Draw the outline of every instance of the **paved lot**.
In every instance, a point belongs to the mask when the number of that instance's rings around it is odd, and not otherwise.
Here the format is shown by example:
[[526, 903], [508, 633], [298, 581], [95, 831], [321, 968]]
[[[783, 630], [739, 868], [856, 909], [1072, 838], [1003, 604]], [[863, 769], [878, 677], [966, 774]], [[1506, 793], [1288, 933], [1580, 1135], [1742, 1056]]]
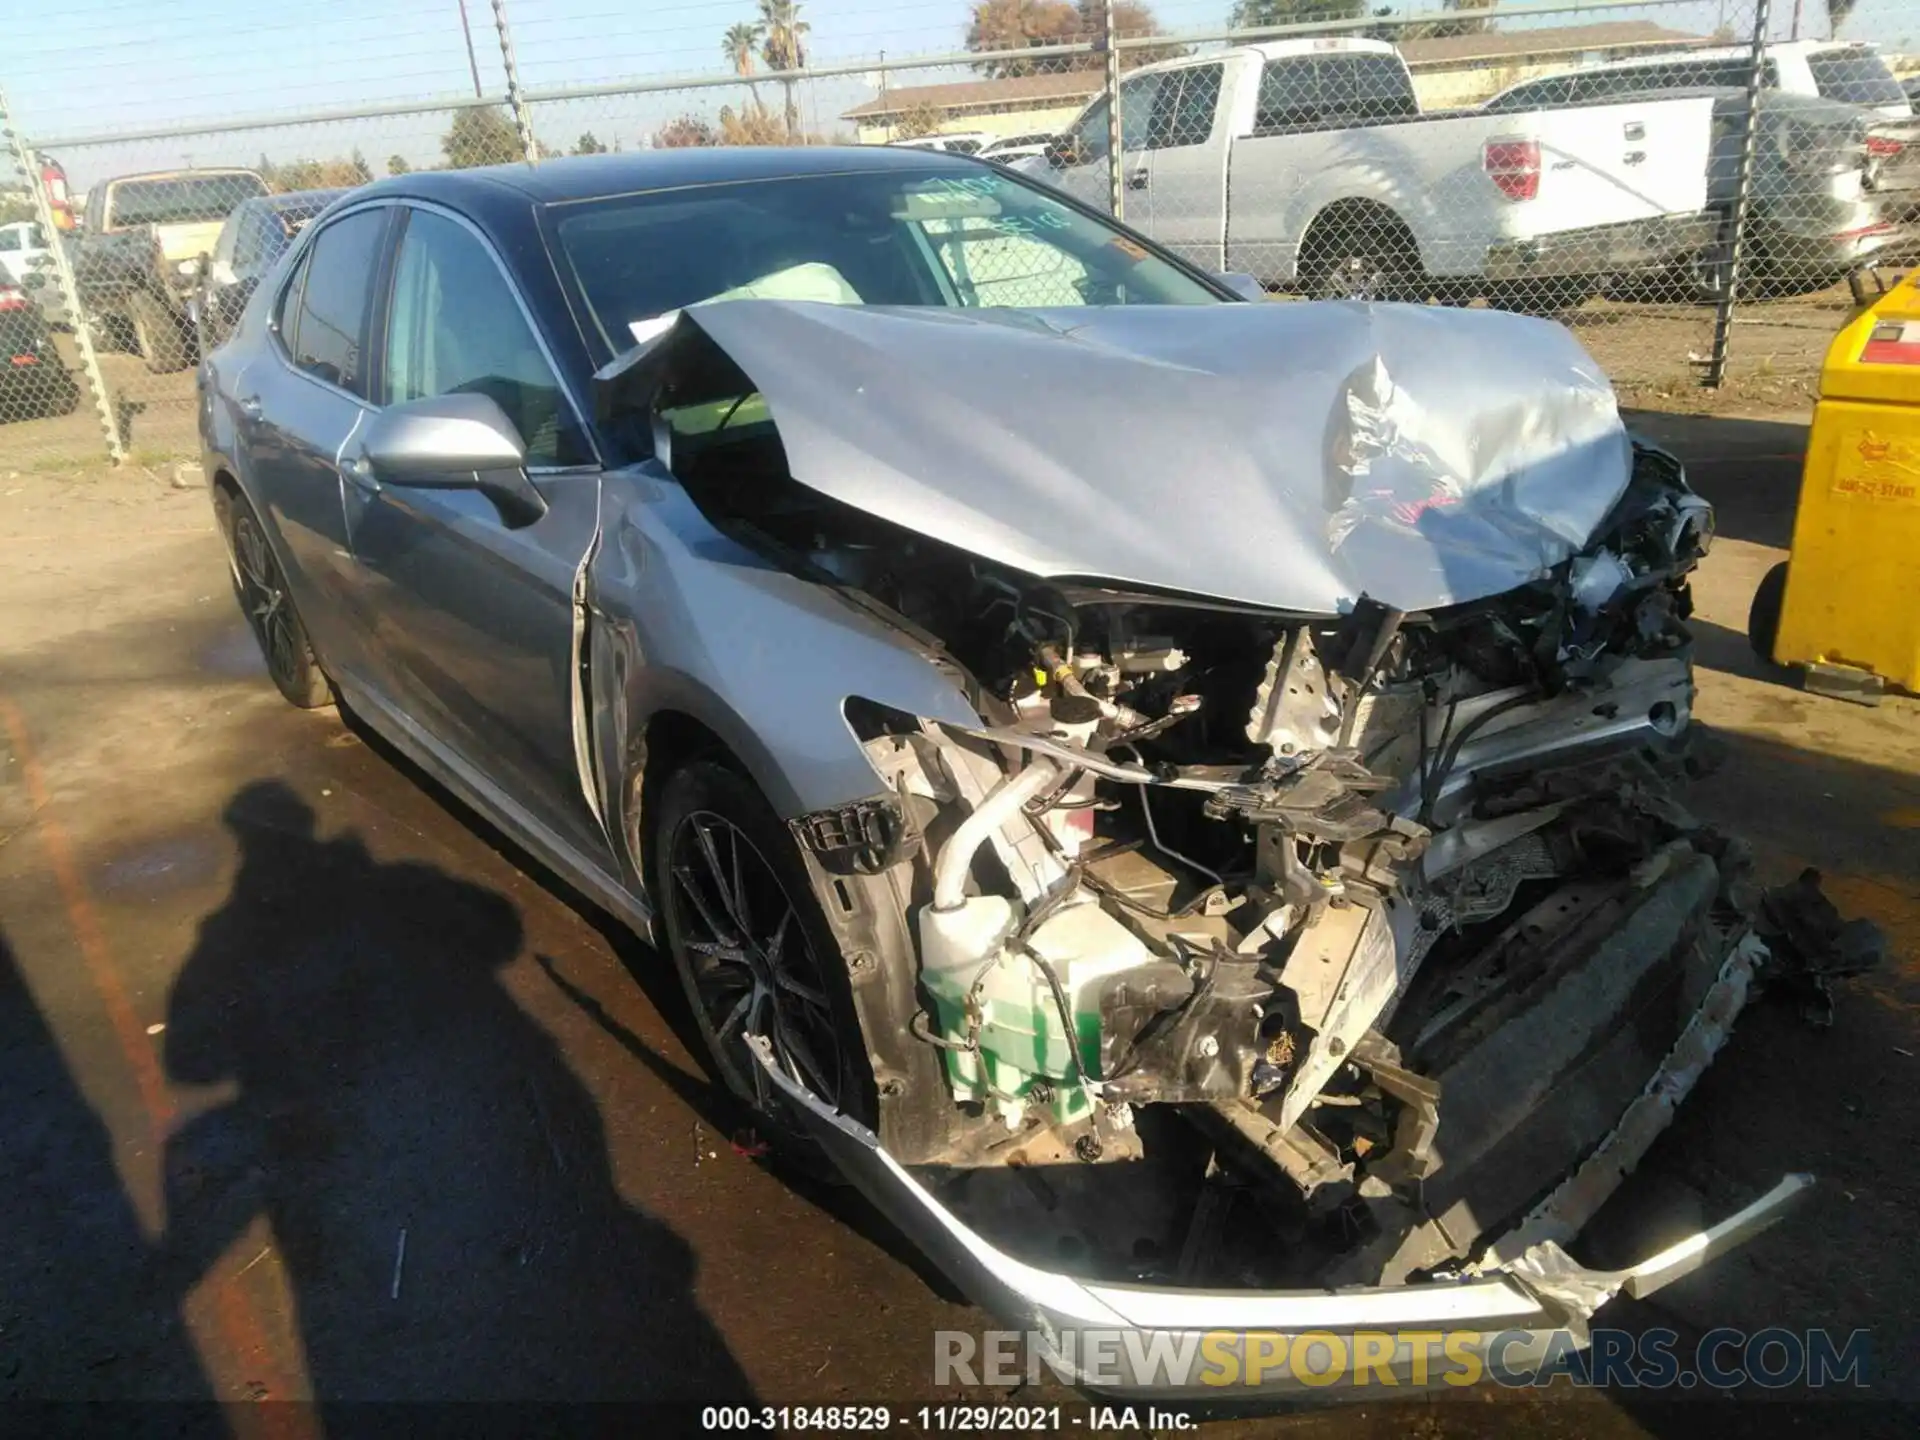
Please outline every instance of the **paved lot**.
[[[130, 474], [61, 483], [26, 473], [0, 481], [0, 1098], [0, 1397], [639, 1398], [783, 1402], [931, 1398], [932, 1330], [986, 1323], [922, 1276], [880, 1225], [844, 1194], [801, 1186], [735, 1149], [733, 1116], [690, 1058], [664, 966], [335, 713], [294, 713], [271, 691], [235, 611], [204, 498]], [[1831, 1032], [1772, 1004], [1757, 1008], [1595, 1234], [1672, 1231], [1725, 1212], [1792, 1168], [1822, 1175], [1817, 1205], [1726, 1262], [1610, 1319], [1628, 1325], [1872, 1328], [1878, 1392], [1920, 1393], [1907, 1371], [1920, 1346], [1920, 1110], [1920, 702], [1866, 710], [1804, 695], [1754, 664], [1741, 633], [1751, 587], [1787, 540], [1804, 431], [1796, 419], [1645, 418], [1646, 427], [1681, 450], [1720, 511], [1722, 539], [1700, 583], [1703, 715], [1731, 741], [1731, 763], [1696, 796], [1702, 808], [1753, 838], [1772, 877], [1817, 863], [1846, 909], [1876, 916], [1895, 937], [1888, 973], [1844, 988]], [[1486, 1390], [1395, 1405], [1372, 1403], [1241, 1425], [1245, 1433], [1676, 1435], [1730, 1419], [1726, 1405]], [[1856, 1403], [1818, 1416], [1761, 1403], [1740, 1412], [1742, 1427], [1909, 1433], [1901, 1415]], [[274, 1412], [276, 1429], [343, 1428], [330, 1413]]]

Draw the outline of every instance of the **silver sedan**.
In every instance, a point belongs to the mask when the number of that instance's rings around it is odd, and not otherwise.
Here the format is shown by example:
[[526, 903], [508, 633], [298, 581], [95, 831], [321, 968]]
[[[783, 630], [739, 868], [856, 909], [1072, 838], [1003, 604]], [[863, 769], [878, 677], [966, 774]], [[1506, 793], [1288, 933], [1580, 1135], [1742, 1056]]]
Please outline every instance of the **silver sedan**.
[[[1643, 1294], [1777, 1218], [1806, 1184], [1796, 1176], [1725, 1223], [1628, 1271], [1587, 1271], [1562, 1250], [1647, 1148], [1759, 983], [1797, 960], [1761, 923], [1737, 853], [1678, 803], [1693, 697], [1686, 581], [1713, 528], [1674, 460], [1626, 435], [1607, 384], [1567, 331], [1516, 315], [1389, 305], [1232, 303], [1246, 291], [1016, 173], [957, 157], [875, 148], [647, 153], [398, 178], [352, 192], [305, 229], [201, 371], [205, 458], [239, 596], [282, 694], [302, 707], [338, 701], [659, 949], [678, 968], [717, 1075], [795, 1163], [842, 1171], [986, 1305], [1035, 1334], [1069, 1378], [1119, 1391], [1198, 1390], [1192, 1369], [1094, 1364], [1100, 1334], [1136, 1357], [1206, 1331], [1389, 1336], [1381, 1363], [1414, 1374], [1418, 1335], [1575, 1337], [1615, 1291]], [[1247, 1377], [1269, 1387], [1315, 1382], [1281, 1365]]]

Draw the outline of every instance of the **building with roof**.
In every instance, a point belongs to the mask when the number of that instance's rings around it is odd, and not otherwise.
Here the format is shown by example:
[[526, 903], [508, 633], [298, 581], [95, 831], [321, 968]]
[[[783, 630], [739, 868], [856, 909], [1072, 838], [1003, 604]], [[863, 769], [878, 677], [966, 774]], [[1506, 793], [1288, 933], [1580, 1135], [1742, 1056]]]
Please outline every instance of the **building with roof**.
[[1103, 71], [1097, 67], [1084, 70], [928, 85], [885, 87], [876, 98], [843, 113], [842, 118], [853, 123], [860, 143], [884, 143], [918, 127], [911, 121], [938, 117], [937, 129], [944, 133], [981, 132], [997, 136], [1062, 131], [1103, 87]]
[[[1710, 43], [1704, 38], [1636, 20], [1404, 40], [1398, 47], [1410, 67], [1422, 108], [1440, 110], [1473, 105], [1522, 80], [1603, 62]], [[876, 97], [843, 113], [862, 143], [885, 143], [932, 122], [939, 133], [979, 132], [1000, 136], [1064, 130], [1103, 86], [1102, 70], [1096, 68], [998, 79], [981, 78], [933, 85], [885, 86]]]

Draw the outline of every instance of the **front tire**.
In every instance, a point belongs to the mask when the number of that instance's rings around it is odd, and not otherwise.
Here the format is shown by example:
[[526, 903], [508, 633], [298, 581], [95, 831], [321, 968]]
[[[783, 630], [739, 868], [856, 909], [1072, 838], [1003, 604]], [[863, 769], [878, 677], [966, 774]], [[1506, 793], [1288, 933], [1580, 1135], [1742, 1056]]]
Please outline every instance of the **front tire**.
[[1782, 561], [1772, 567], [1757, 586], [1748, 617], [1748, 636], [1750, 645], [1758, 657], [1767, 664], [1777, 664], [1774, 658], [1788, 575], [1788, 562]]
[[237, 600], [253, 631], [275, 685], [290, 703], [303, 709], [317, 709], [331, 702], [331, 687], [311, 645], [261, 523], [245, 497], [222, 492], [216, 497], [216, 509], [227, 535], [236, 570], [235, 585]]
[[824, 1158], [744, 1040], [749, 1031], [769, 1040], [777, 1065], [826, 1105], [870, 1125], [876, 1109], [873, 1080], [841, 953], [833, 940], [802, 858], [790, 834], [755, 787], [738, 772], [712, 760], [694, 760], [669, 777], [650, 806], [647, 851], [663, 946], [673, 960], [714, 1073], [785, 1153], [815, 1168], [825, 1168]]

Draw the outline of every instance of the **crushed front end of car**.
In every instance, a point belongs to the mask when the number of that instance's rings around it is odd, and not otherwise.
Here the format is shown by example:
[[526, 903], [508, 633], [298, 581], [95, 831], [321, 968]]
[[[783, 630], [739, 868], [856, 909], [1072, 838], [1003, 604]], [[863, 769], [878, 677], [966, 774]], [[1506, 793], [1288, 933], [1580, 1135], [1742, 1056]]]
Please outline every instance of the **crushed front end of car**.
[[[1627, 438], [1607, 386], [1565, 330], [1513, 317], [1356, 305], [961, 316], [735, 301], [695, 310], [604, 382], [610, 404], [644, 393], [658, 449], [714, 523], [905, 634], [963, 695], [976, 725], [903, 713], [849, 681], [845, 717], [879, 780], [872, 801], [792, 822], [835, 919], [834, 886], [886, 893], [897, 927], [841, 934], [876, 1085], [872, 1125], [827, 1108], [765, 1042], [755, 1052], [832, 1159], [986, 1308], [1038, 1336], [1069, 1376], [1122, 1391], [1179, 1389], [1167, 1375], [1102, 1376], [1076, 1337], [1261, 1331], [1399, 1335], [1385, 1364], [1412, 1377], [1418, 1334], [1572, 1333], [1619, 1290], [1644, 1294], [1776, 1220], [1811, 1182], [1795, 1176], [1720, 1225], [1623, 1272], [1586, 1269], [1564, 1250], [1664, 1128], [1775, 965], [1746, 849], [1687, 812], [1679, 790], [1696, 768], [1687, 577], [1711, 543], [1712, 515], [1670, 455]], [[762, 436], [721, 443], [726, 423], [674, 424], [704, 407], [735, 414], [750, 394], [766, 405]]]

